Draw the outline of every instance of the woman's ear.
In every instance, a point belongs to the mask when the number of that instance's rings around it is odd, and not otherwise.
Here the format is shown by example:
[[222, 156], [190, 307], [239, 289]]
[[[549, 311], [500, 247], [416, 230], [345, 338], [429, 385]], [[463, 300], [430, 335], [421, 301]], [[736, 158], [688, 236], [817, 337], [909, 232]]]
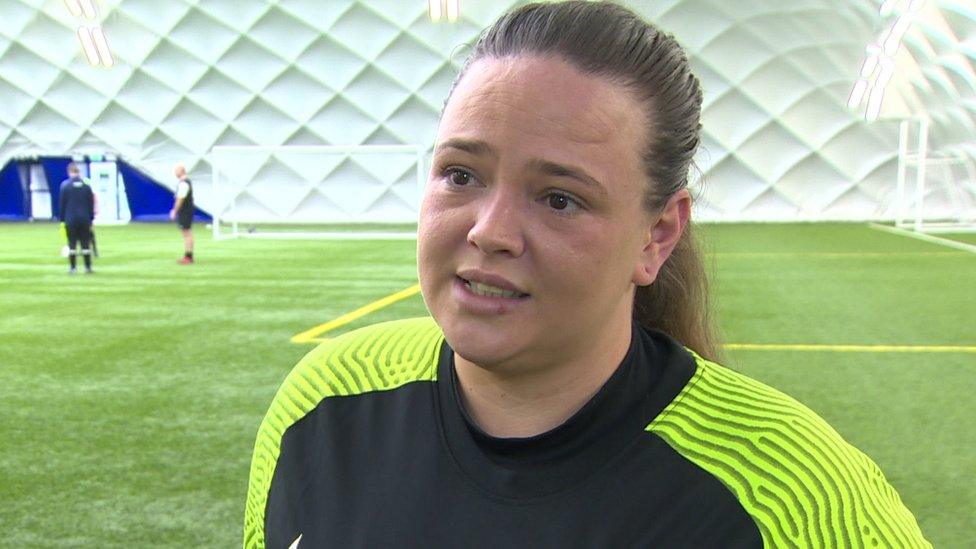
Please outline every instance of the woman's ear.
[[660, 213], [653, 217], [647, 229], [646, 244], [641, 253], [633, 281], [638, 286], [645, 286], [654, 282], [662, 265], [667, 259], [678, 242], [690, 218], [691, 200], [690, 192], [686, 188], [678, 191], [672, 195]]

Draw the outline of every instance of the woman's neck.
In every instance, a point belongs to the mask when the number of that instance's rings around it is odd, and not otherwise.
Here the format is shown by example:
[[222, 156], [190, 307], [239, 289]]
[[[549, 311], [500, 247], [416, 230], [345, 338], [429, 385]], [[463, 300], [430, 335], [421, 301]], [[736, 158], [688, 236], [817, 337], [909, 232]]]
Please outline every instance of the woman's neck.
[[538, 435], [561, 425], [588, 402], [612, 375], [626, 355], [631, 341], [629, 319], [625, 331], [612, 330], [613, 337], [601, 338], [604, 344], [587, 346], [587, 353], [576, 353], [572, 358], [555, 362], [544, 367], [523, 368], [484, 368], [467, 360], [455, 352], [455, 366], [462, 403], [472, 420], [487, 434], [501, 438], [523, 438]]

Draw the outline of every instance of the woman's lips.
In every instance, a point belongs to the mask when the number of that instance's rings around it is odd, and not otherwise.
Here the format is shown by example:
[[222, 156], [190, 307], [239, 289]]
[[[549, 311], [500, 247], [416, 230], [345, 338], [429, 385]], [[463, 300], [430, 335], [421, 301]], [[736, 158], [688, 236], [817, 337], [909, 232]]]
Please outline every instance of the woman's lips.
[[501, 292], [507, 292], [522, 296], [529, 295], [521, 288], [501, 275], [475, 268], [465, 268], [458, 271], [456, 276], [473, 285], [476, 292], [489, 294]]
[[510, 313], [524, 304], [531, 297], [527, 294], [503, 289], [499, 287], [477, 282], [473, 282], [456, 275], [452, 288], [452, 293], [461, 309], [477, 314], [497, 315]]

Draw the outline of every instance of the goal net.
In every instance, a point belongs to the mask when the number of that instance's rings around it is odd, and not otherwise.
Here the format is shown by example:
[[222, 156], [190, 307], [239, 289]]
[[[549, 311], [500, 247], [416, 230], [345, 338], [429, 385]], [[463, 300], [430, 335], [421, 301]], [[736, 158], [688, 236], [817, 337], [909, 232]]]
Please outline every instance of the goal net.
[[414, 238], [421, 196], [426, 176], [423, 150], [417, 145], [360, 145], [356, 146], [218, 146], [211, 149], [213, 221], [214, 239], [247, 237], [256, 238]]
[[896, 221], [896, 227], [924, 233], [947, 233], [976, 232], [976, 163], [972, 157], [960, 151], [948, 152], [930, 150], [927, 119], [913, 121], [902, 121], [900, 129]]

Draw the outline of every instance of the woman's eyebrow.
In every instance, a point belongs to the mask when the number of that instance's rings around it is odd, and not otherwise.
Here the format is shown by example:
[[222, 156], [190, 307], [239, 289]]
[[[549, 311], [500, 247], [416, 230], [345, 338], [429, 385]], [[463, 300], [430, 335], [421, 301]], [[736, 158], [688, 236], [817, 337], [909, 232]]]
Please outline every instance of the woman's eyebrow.
[[[538, 158], [528, 161], [527, 168], [545, 175], [560, 177], [569, 177], [605, 196], [608, 194], [606, 188], [599, 181], [588, 174], [582, 168], [561, 164], [551, 161]], [[497, 159], [499, 155], [494, 147], [484, 141], [459, 138], [450, 138], [440, 143], [436, 148], [436, 152], [440, 152], [446, 149], [454, 149], [477, 156], [487, 156]]]
[[568, 177], [576, 180], [597, 192], [603, 195], [607, 195], [607, 190], [599, 181], [588, 174], [582, 168], [560, 164], [551, 161], [540, 159], [534, 159], [528, 162], [528, 168], [546, 175], [561, 177]]
[[458, 150], [479, 156], [483, 155], [498, 158], [497, 152], [492, 146], [485, 142], [480, 140], [473, 140], [458, 138], [450, 138], [439, 144], [436, 149], [439, 152], [448, 148]]

